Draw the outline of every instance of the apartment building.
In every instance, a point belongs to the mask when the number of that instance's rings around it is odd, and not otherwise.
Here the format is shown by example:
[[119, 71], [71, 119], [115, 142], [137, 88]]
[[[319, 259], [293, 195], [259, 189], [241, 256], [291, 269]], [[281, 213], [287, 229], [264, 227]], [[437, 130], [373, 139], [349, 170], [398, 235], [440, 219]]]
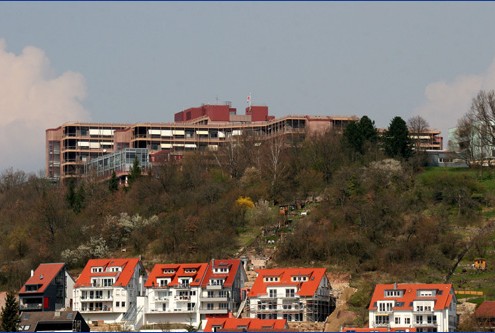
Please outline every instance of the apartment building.
[[170, 323], [180, 323], [197, 327], [200, 322], [200, 316], [199, 312], [201, 288], [202, 282], [208, 266], [205, 262], [193, 264], [158, 264], [154, 266], [145, 285], [147, 300], [145, 308], [145, 321], [147, 324]]
[[74, 281], [67, 271], [65, 263], [45, 263], [40, 265], [33, 271], [31, 271], [31, 275], [19, 291], [19, 303], [20, 311], [58, 311], [72, 307], [72, 297]]
[[257, 277], [249, 293], [249, 315], [251, 318], [268, 319], [284, 319], [288, 321], [325, 321], [327, 317], [335, 308], [335, 300], [331, 294], [331, 287], [327, 277], [325, 268], [280, 268], [276, 269], [265, 269], [257, 270]]
[[202, 288], [200, 298], [200, 306], [199, 310], [201, 315], [202, 320], [212, 317], [226, 317], [230, 314], [238, 314], [239, 308], [243, 299], [241, 294], [241, 290], [247, 280], [247, 275], [244, 267], [240, 259], [213, 259], [209, 262], [208, 267], [202, 282]]
[[456, 309], [457, 301], [452, 284], [378, 284], [375, 288], [369, 307], [369, 328], [381, 328], [406, 329], [413, 328], [418, 332], [441, 332], [454, 331], [457, 326], [457, 316]]
[[147, 274], [139, 258], [122, 258], [120, 259], [92, 259], [88, 261], [85, 267], [80, 275], [77, 279], [74, 288], [74, 306], [73, 310], [81, 312], [87, 322], [123, 323], [127, 322], [132, 323], [136, 322], [136, 317], [140, 310], [137, 305], [137, 300], [138, 296], [144, 295], [144, 284], [146, 281]]
[[124, 124], [86, 123], [73, 122], [64, 124], [56, 128], [46, 130], [46, 177], [56, 180], [85, 175], [85, 164], [96, 158], [127, 148], [136, 149], [147, 149], [150, 155], [155, 153], [166, 152], [176, 155], [181, 155], [194, 150], [216, 151], [223, 145], [242, 136], [249, 135], [261, 141], [276, 137], [283, 136], [292, 142], [300, 142], [309, 134], [320, 132], [330, 129], [341, 130], [350, 122], [358, 120], [358, 117], [324, 116], [286, 116], [278, 119], [268, 114], [268, 106], [251, 106], [245, 109], [245, 115], [238, 115], [236, 109], [228, 103], [220, 105], [204, 105], [175, 113], [174, 123], [146, 123]]

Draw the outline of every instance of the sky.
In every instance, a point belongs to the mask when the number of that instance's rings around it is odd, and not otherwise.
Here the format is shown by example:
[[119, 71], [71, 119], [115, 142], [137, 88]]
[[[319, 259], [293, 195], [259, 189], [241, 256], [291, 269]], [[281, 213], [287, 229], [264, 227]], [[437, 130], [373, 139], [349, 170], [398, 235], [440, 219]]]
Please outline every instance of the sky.
[[291, 114], [369, 116], [379, 128], [386, 128], [396, 115], [406, 120], [420, 114], [432, 128], [441, 130], [447, 142], [447, 133], [469, 109], [472, 99], [479, 91], [495, 89], [495, 46], [493, 34], [495, 30], [495, 2], [282, 2], [131, 2], [56, 2], [0, 2], [0, 172], [11, 169], [34, 173], [43, 172], [45, 160], [45, 130], [72, 121], [123, 123], [148, 122], [173, 122], [173, 113], [202, 104], [231, 102], [241, 115], [250, 93], [253, 105], [268, 105], [271, 114], [277, 117]]

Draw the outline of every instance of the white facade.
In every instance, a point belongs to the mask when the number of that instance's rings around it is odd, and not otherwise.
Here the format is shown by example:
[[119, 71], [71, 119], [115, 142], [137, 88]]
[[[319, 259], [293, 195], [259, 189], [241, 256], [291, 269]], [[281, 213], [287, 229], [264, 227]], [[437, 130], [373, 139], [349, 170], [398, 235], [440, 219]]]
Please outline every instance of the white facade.
[[98, 268], [92, 268], [95, 274], [90, 277], [90, 285], [78, 286], [74, 286], [74, 304], [73, 309], [80, 312], [88, 323], [96, 321], [102, 321], [106, 323], [116, 323], [133, 325], [140, 310], [137, 305], [137, 297], [143, 294], [144, 289], [143, 285], [144, 279], [141, 274], [144, 270], [140, 262], [135, 267], [129, 282], [125, 285], [118, 285], [119, 277], [122, 272], [122, 267], [116, 266], [111, 266], [103, 268], [100, 272]]
[[[414, 284], [396, 286], [391, 289], [382, 288], [379, 292], [375, 291], [369, 311], [369, 328], [381, 328], [400, 329], [415, 328], [417, 332], [443, 332], [454, 331], [457, 325], [456, 300], [454, 292], [450, 285], [441, 285], [429, 286], [424, 284], [416, 288]], [[446, 306], [441, 306], [444, 302]], [[382, 293], [384, 295], [376, 295]]]

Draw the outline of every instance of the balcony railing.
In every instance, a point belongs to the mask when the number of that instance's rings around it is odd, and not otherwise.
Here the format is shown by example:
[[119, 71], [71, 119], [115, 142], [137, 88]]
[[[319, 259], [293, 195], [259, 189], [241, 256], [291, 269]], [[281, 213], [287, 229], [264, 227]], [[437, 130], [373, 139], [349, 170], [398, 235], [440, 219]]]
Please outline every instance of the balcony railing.
[[112, 311], [112, 307], [102, 306], [104, 307], [96, 307], [83, 309], [79, 312], [110, 312]]
[[437, 325], [437, 321], [423, 321], [421, 322], [413, 322], [413, 326], [416, 327], [436, 327]]
[[23, 310], [38, 310], [42, 309], [42, 305], [41, 303], [39, 304], [20, 304], [20, 309]]
[[206, 287], [207, 290], [221, 290], [223, 287], [223, 283], [214, 283], [210, 284], [210, 282]]
[[191, 299], [191, 297], [189, 296], [175, 296], [174, 299], [176, 301], [190, 301]]
[[97, 296], [89, 297], [91, 296], [87, 296], [85, 297], [81, 297], [81, 301], [112, 301], [113, 299], [113, 297], [111, 296]]
[[208, 308], [204, 307], [206, 308], [200, 308], [200, 313], [203, 314], [226, 314], [228, 313], [228, 309], [226, 308], [212, 307], [214, 308]]

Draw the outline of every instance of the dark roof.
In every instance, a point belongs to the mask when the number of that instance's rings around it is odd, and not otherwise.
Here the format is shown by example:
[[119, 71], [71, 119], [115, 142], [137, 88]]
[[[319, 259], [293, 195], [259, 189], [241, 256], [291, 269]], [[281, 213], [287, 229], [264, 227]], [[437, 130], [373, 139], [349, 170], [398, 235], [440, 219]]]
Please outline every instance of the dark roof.
[[81, 320], [81, 325], [82, 331], [89, 331], [89, 328], [81, 314], [77, 311], [47, 311], [43, 312], [22, 312], [19, 332], [35, 332], [38, 326], [43, 326], [43, 330], [55, 330], [55, 327], [59, 329], [63, 327], [72, 330], [72, 324], [75, 319]]

